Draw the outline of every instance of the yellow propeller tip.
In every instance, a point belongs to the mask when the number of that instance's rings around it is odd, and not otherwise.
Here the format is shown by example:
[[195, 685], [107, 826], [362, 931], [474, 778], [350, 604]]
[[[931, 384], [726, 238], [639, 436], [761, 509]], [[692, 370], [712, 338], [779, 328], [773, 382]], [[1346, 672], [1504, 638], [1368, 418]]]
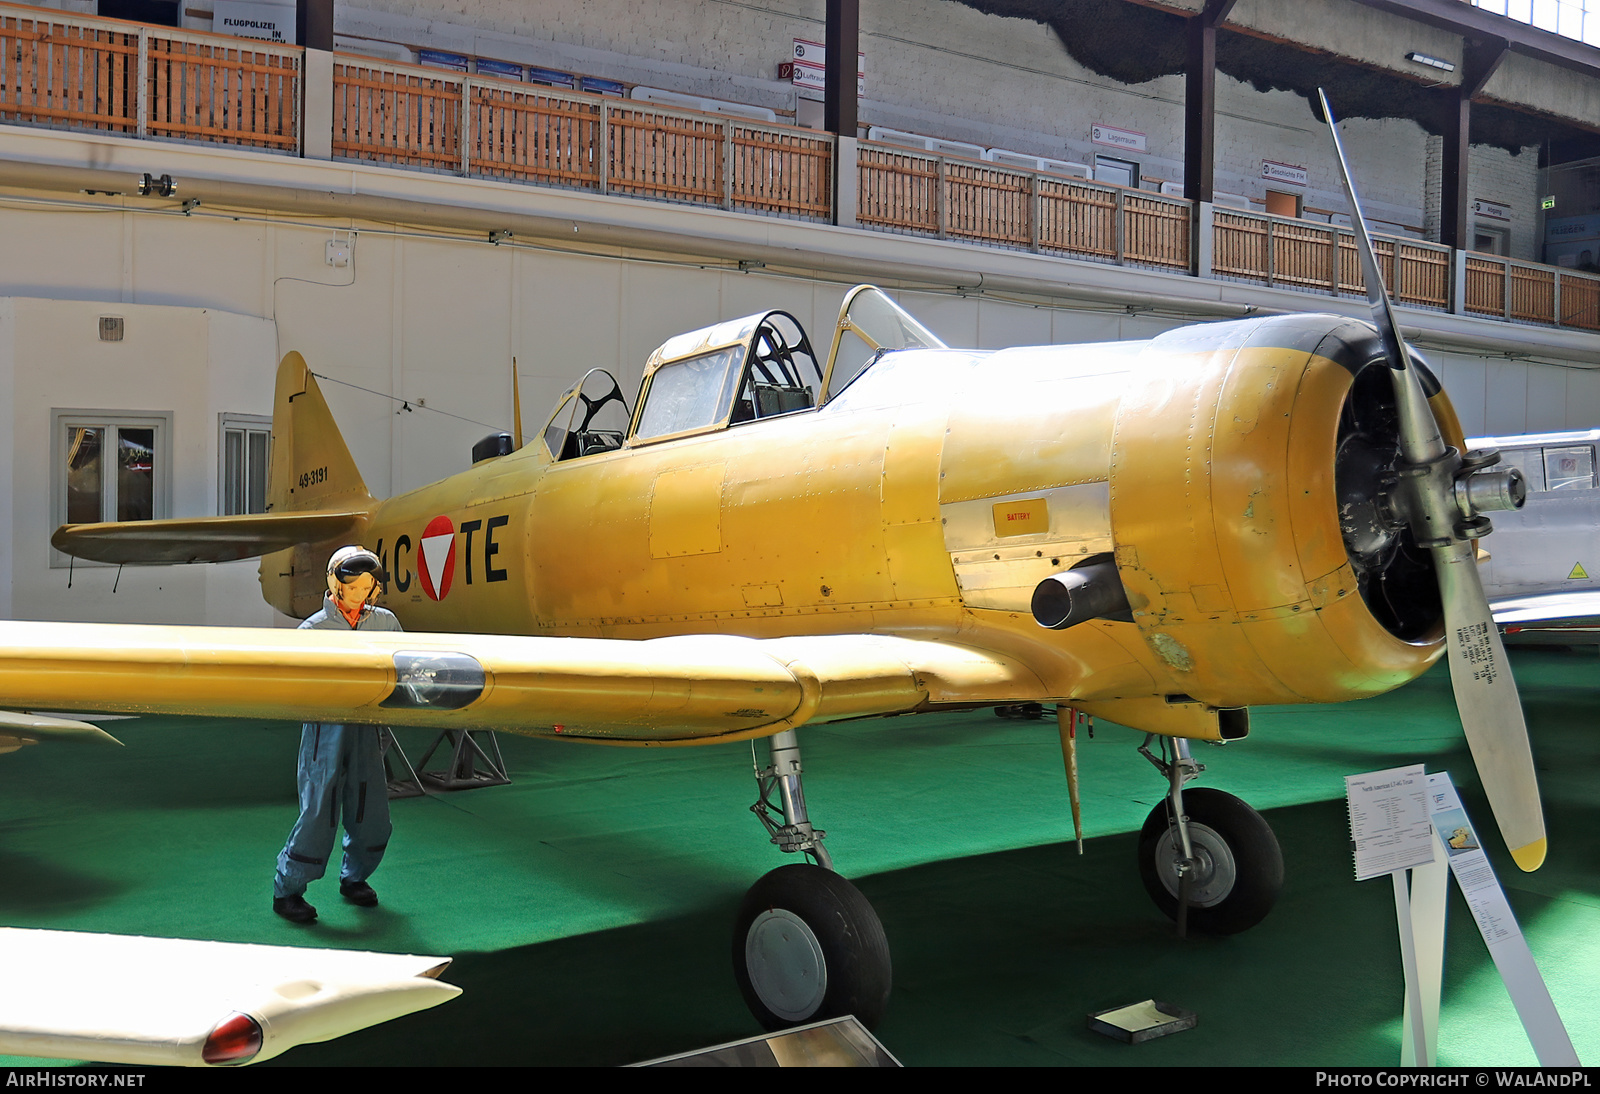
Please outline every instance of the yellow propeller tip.
[[1537, 870], [1543, 863], [1546, 857], [1547, 841], [1544, 837], [1518, 848], [1511, 849], [1511, 854], [1517, 866], [1525, 872], [1531, 872]]

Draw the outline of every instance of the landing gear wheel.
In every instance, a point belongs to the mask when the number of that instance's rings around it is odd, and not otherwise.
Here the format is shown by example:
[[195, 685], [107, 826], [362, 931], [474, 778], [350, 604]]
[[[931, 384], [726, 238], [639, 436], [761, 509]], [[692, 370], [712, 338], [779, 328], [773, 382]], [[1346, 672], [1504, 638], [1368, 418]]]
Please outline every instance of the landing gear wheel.
[[[1182, 791], [1191, 844], [1199, 864], [1191, 876], [1187, 923], [1200, 932], [1223, 935], [1241, 932], [1259, 923], [1269, 913], [1284, 882], [1283, 854], [1270, 827], [1259, 813], [1235, 796], [1208, 787]], [[1170, 799], [1165, 799], [1151, 811], [1142, 829], [1138, 849], [1141, 878], [1154, 903], [1170, 918], [1177, 919], [1180, 884], [1181, 842], [1170, 818]]]
[[737, 980], [748, 1007], [766, 1029], [773, 1030], [851, 1014], [871, 1029], [884, 1013], [891, 986], [891, 964], [887, 941], [877, 915], [863, 895], [845, 878], [813, 864], [791, 864], [771, 871], [756, 882], [743, 898], [734, 927], [732, 953]]

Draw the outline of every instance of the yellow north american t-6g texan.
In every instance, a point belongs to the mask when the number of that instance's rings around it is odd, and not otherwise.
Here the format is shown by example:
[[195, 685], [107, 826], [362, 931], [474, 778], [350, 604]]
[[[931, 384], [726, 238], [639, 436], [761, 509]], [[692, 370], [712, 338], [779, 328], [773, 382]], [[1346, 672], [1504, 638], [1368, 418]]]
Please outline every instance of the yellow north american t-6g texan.
[[263, 595], [282, 612], [303, 617], [320, 606], [327, 554], [353, 541], [378, 550], [389, 573], [386, 600], [408, 634], [18, 623], [5, 630], [0, 692], [9, 708], [121, 710], [496, 729], [544, 737], [639, 746], [771, 738], [758, 810], [779, 846], [816, 860], [773, 870], [748, 893], [733, 943], [740, 983], [755, 1014], [771, 1027], [848, 1012], [873, 1021], [889, 994], [889, 950], [871, 906], [835, 872], [804, 807], [798, 742], [806, 725], [872, 716], [1026, 703], [1057, 703], [1071, 770], [1070, 707], [1152, 734], [1142, 749], [1169, 784], [1140, 839], [1141, 875], [1158, 906], [1202, 931], [1241, 931], [1267, 915], [1282, 879], [1282, 856], [1264, 819], [1232, 795], [1184, 786], [1198, 772], [1187, 742], [1244, 738], [1251, 704], [1328, 703], [1382, 693], [1417, 676], [1449, 648], [1458, 703], [1490, 802], [1518, 865], [1531, 870], [1544, 858], [1544, 829], [1519, 702], [1475, 572], [1473, 540], [1488, 528], [1480, 511], [1520, 505], [1521, 479], [1464, 448], [1449, 401], [1400, 340], [1362, 227], [1363, 256], [1375, 325], [1331, 315], [1280, 316], [1184, 327], [1143, 342], [971, 351], [948, 348], [880, 291], [863, 285], [847, 294], [831, 341], [818, 352], [792, 316], [770, 311], [671, 338], [650, 357], [634, 408], [603, 369], [586, 374], [527, 445], [502, 435], [480, 444], [470, 471], [382, 502], [369, 495], [304, 360], [291, 352], [278, 371], [268, 514], [61, 528], [52, 542], [77, 557], [134, 562], [209, 561], [260, 555]]

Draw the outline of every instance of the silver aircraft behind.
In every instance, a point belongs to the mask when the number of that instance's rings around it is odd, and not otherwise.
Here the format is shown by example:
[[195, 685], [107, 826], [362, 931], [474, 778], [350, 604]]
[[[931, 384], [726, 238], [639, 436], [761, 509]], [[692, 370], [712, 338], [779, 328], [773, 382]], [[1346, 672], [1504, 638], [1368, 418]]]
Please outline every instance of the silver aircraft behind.
[[1494, 514], [1495, 534], [1487, 557], [1480, 560], [1480, 575], [1496, 621], [1511, 642], [1600, 643], [1600, 488], [1596, 475], [1596, 446], [1600, 439], [1600, 429], [1468, 439], [1469, 448], [1500, 450], [1503, 465], [1520, 468], [1527, 482], [1527, 504], [1520, 510]]

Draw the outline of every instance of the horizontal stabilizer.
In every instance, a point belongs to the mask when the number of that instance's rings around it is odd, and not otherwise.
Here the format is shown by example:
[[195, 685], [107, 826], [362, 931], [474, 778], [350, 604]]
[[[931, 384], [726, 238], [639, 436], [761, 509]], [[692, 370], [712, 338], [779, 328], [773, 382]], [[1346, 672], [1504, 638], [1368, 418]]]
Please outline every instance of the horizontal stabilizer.
[[460, 989], [435, 979], [449, 964], [448, 958], [84, 933], [0, 928], [0, 966], [6, 970], [4, 991], [0, 993], [0, 1054], [89, 1060], [114, 1064], [203, 1066], [211, 1034], [237, 1015], [246, 1015], [260, 1031], [258, 1049], [248, 1054], [251, 1036], [237, 1034], [216, 1038], [237, 1053], [230, 1063], [261, 1062], [300, 1044], [323, 1041], [440, 1004], [460, 994]]
[[57, 529], [51, 539], [53, 548], [75, 557], [105, 563], [160, 564], [234, 561], [310, 543], [343, 537], [368, 515], [362, 510], [281, 512], [245, 515], [65, 525]]

